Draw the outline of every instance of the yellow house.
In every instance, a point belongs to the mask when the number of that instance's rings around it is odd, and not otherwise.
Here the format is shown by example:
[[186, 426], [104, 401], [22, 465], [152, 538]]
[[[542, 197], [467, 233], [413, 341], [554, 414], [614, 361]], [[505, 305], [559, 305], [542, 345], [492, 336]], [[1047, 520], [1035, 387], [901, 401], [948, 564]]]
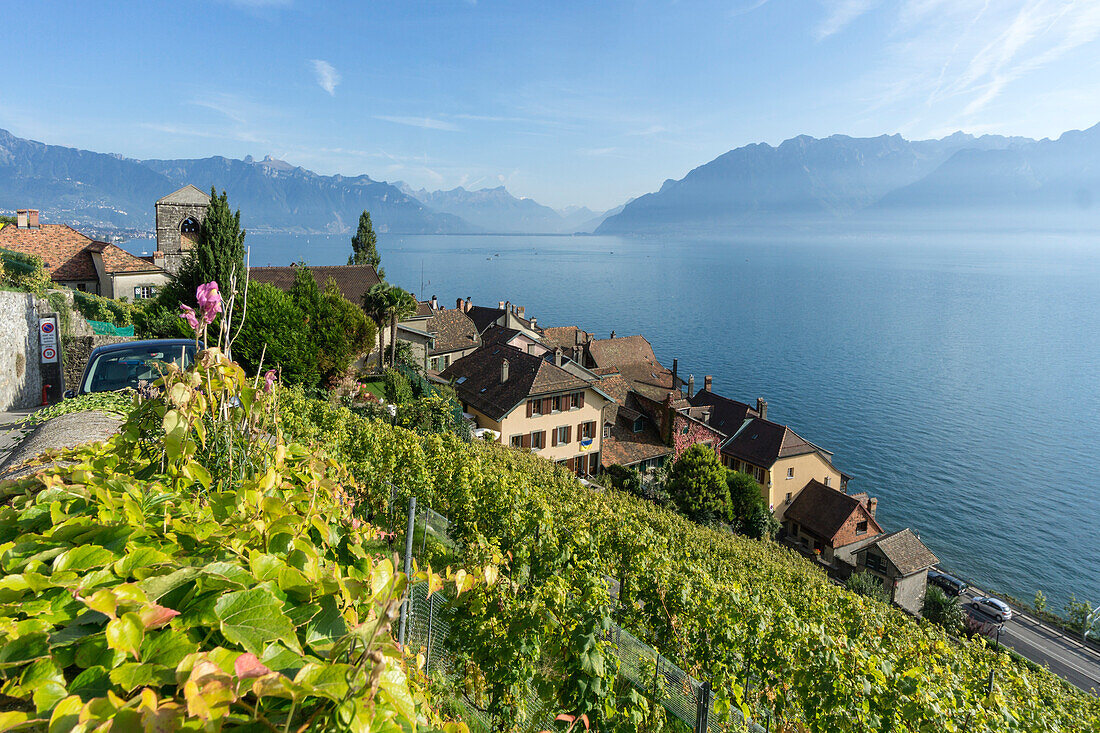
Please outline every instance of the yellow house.
[[760, 485], [763, 498], [778, 520], [782, 521], [786, 509], [809, 481], [816, 480], [826, 487], [842, 492], [846, 490], [849, 477], [833, 465], [831, 453], [802, 438], [786, 426], [758, 417], [747, 417], [737, 431], [722, 444], [721, 451], [722, 461], [729, 469], [751, 474]]
[[562, 361], [561, 354], [538, 356], [504, 343], [485, 345], [451, 364], [440, 376], [452, 383], [465, 411], [475, 417], [478, 427], [491, 429], [499, 435], [500, 442], [518, 449], [527, 449], [543, 457], [567, 466], [580, 476], [599, 473], [604, 412], [613, 401], [595, 386], [597, 380], [585, 378], [585, 371]]

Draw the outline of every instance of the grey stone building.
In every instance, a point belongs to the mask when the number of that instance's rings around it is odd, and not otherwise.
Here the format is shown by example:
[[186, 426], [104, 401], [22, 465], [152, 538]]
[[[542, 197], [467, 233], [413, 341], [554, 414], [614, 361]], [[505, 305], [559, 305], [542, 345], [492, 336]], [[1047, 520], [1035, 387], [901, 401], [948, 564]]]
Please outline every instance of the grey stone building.
[[911, 529], [905, 529], [878, 537], [856, 551], [857, 570], [870, 572], [882, 582], [890, 601], [915, 615], [921, 614], [927, 583], [927, 570], [939, 562], [936, 556], [925, 546]]
[[185, 255], [197, 242], [199, 227], [205, 217], [211, 197], [193, 185], [188, 185], [158, 200], [155, 205], [156, 213], [156, 234], [157, 246], [154, 258], [154, 263], [173, 275], [178, 272]]

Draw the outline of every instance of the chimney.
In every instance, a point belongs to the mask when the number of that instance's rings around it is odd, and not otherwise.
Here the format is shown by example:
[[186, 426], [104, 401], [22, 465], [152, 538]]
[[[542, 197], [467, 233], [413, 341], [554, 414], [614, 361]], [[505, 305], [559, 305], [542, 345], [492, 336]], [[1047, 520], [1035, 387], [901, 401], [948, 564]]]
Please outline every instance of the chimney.
[[525, 318], [525, 307], [523, 306], [516, 306], [516, 314], [521, 318]]
[[28, 210], [17, 210], [17, 228], [22, 229], [28, 228]]
[[758, 398], [757, 403], [757, 411], [761, 419], [767, 419], [767, 413], [768, 403], [762, 398]]
[[28, 221], [28, 227], [34, 229], [40, 228], [39, 217], [39, 211], [32, 209], [27, 211]]
[[460, 311], [464, 311], [465, 310], [464, 305], [462, 298], [460, 298], [460, 297], [456, 299], [456, 309]]
[[439, 307], [437, 297], [433, 294], [430, 304], [431, 310], [436, 311]]
[[689, 374], [689, 378], [687, 384], [687, 394], [690, 399], [693, 396], [694, 390], [694, 376]]
[[579, 329], [576, 329], [574, 333], [575, 335], [575, 345], [579, 346], [583, 343], [581, 335], [585, 333]]
[[554, 351], [554, 362], [555, 366], [560, 367], [562, 366], [563, 353], [561, 348], [557, 347]]
[[708, 392], [712, 392], [712, 376], [707, 374], [704, 378], [704, 390]]
[[503, 359], [501, 363], [501, 383], [507, 382], [509, 375], [509, 363], [507, 359]]
[[702, 412], [702, 422], [709, 424], [710, 419], [711, 415], [711, 410], [707, 409]]
[[506, 301], [498, 301], [498, 310], [504, 310], [506, 305]]
[[673, 361], [672, 372], [672, 381], [671, 386], [673, 390], [677, 390], [678, 370], [678, 359], [674, 357]]
[[530, 320], [531, 327], [534, 328], [537, 326], [537, 320], [534, 316]]
[[869, 497], [867, 501], [867, 508], [872, 518], [875, 518], [876, 513], [877, 509], [878, 499], [874, 497]]
[[674, 392], [668, 391], [666, 395], [665, 402], [665, 406], [671, 408], [675, 400]]
[[464, 308], [464, 312], [468, 312], [472, 309], [471, 297], [467, 296], [465, 300]]

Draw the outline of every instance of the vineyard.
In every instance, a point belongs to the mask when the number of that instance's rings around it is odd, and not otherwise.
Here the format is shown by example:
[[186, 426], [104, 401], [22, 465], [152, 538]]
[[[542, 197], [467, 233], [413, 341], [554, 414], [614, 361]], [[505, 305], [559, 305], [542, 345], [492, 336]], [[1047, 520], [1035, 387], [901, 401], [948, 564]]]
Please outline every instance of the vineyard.
[[[562, 710], [596, 719], [602, 730], [658, 730], [663, 722], [639, 695], [617, 684], [602, 633], [614, 620], [694, 676], [713, 685], [718, 724], [738, 725], [735, 709], [784, 731], [1100, 731], [1100, 700], [1072, 688], [1052, 674], [1029, 670], [979, 641], [952, 641], [938, 628], [832, 585], [800, 557], [775, 545], [709, 530], [634, 497], [589, 489], [549, 462], [489, 443], [463, 443], [448, 436], [420, 436], [286, 390], [282, 400], [283, 427], [301, 439], [321, 444], [355, 475], [377, 520], [396, 528], [401, 522], [384, 514], [410, 497], [448, 517], [459, 548], [457, 557], [439, 557], [468, 566], [499, 564], [504, 582], [477, 587], [448, 608], [453, 636], [461, 645], [466, 698], [480, 701], [503, 731], [524, 718], [523, 693], [530, 686], [554, 691]], [[619, 588], [614, 604], [609, 596], [609, 579]]]

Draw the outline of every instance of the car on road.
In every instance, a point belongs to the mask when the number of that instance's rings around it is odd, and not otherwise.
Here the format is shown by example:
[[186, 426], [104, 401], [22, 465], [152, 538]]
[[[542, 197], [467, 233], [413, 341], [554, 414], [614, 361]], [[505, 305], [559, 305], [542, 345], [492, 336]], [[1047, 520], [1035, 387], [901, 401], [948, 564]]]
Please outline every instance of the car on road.
[[121, 390], [127, 388], [137, 388], [142, 382], [151, 383], [160, 377], [167, 363], [171, 362], [184, 369], [192, 364], [196, 351], [195, 340], [183, 339], [159, 339], [153, 340], [131, 341], [104, 345], [92, 350], [77, 388], [66, 391], [66, 397]]
[[967, 590], [968, 586], [965, 582], [953, 576], [934, 570], [928, 570], [928, 582], [938, 586], [948, 594], [952, 596], [958, 596]]
[[986, 596], [974, 598], [970, 605], [1001, 623], [1011, 620], [1013, 616], [1011, 608], [1004, 602], [998, 599]]

